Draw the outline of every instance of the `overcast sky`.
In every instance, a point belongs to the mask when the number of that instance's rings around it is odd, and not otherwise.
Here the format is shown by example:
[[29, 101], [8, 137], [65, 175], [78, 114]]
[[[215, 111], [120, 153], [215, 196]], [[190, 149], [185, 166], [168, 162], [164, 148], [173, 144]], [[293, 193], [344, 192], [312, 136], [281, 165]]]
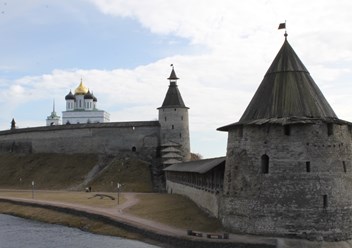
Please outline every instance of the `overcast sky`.
[[191, 150], [206, 157], [222, 156], [226, 154], [227, 133], [216, 131], [216, 128], [238, 121], [255, 92], [271, 63], [284, 41], [284, 30], [277, 30], [279, 23], [287, 20], [288, 40], [311, 74], [339, 118], [352, 121], [352, 33], [352, 0], [289, 0], [174, 0], [0, 0], [0, 130], [9, 129], [11, 119], [15, 117], [18, 127], [44, 126], [46, 117], [52, 112], [52, 103], [55, 98], [57, 112], [60, 116], [65, 107], [65, 95], [78, 86], [81, 78], [98, 99], [98, 107], [110, 113], [112, 121], [156, 120], [158, 115], [157, 108], [161, 106], [169, 84], [170, 64], [174, 64], [177, 75], [180, 79], [178, 83], [185, 104], [189, 107], [191, 142]]

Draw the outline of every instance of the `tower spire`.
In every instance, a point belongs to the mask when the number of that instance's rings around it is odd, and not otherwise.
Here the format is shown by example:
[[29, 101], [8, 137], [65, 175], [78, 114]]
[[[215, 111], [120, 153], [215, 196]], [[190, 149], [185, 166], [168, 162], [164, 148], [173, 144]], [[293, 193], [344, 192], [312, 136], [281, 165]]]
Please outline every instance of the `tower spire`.
[[176, 82], [179, 78], [177, 77], [174, 69], [174, 65], [173, 64], [169, 65], [172, 67], [172, 70], [170, 75], [168, 79], [170, 81], [170, 85], [172, 83], [176, 83]]

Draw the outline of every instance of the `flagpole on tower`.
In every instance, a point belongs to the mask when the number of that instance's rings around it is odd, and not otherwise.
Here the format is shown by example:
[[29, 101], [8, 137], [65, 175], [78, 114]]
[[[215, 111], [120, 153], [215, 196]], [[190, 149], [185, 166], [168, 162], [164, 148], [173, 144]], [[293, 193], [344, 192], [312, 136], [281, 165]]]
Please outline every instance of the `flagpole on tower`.
[[288, 35], [287, 32], [286, 19], [284, 23], [280, 23], [278, 29], [285, 29], [285, 34], [284, 35], [286, 40]]

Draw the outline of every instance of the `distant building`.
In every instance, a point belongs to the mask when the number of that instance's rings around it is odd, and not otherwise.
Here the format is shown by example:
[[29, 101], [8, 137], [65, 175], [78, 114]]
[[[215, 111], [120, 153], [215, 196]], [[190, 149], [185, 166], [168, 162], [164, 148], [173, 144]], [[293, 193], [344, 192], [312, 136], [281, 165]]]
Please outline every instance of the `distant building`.
[[97, 109], [97, 99], [89, 89], [85, 86], [81, 80], [80, 84], [75, 90], [75, 95], [71, 91], [65, 96], [66, 104], [66, 111], [62, 111], [62, 124], [74, 124], [95, 123], [100, 123], [109, 122], [110, 115], [106, 111]]
[[61, 117], [57, 115], [55, 109], [55, 101], [53, 104], [53, 110], [50, 116], [49, 115], [46, 120], [46, 124], [47, 126], [60, 125], [61, 123], [60, 118]]

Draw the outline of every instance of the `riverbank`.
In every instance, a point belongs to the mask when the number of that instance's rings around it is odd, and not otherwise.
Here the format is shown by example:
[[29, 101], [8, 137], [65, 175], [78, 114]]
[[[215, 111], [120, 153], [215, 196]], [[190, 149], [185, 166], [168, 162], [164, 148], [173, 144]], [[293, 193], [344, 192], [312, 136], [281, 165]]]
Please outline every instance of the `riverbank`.
[[[127, 193], [122, 194], [121, 201], [119, 205], [108, 197], [94, 197], [102, 194], [112, 196], [114, 194], [102, 193], [92, 193], [57, 191], [37, 191], [33, 200], [30, 191], [8, 191], [0, 190], [0, 213], [8, 214], [49, 223], [75, 227], [88, 232], [138, 240], [162, 247], [188, 247], [197, 248], [218, 247], [263, 248], [267, 247], [288, 248], [352, 248], [352, 241], [335, 242], [313, 241], [251, 235], [229, 234], [229, 240], [215, 240], [204, 237], [208, 232], [208, 228], [216, 226], [211, 218], [203, 218], [202, 214], [197, 213], [197, 208], [192, 209], [192, 205], [187, 205], [189, 200], [176, 195]], [[187, 229], [198, 230], [203, 229], [203, 238], [187, 236]]]
[[84, 206], [67, 203], [50, 202], [46, 201], [27, 199], [16, 199], [3, 196], [0, 200], [0, 205], [1, 211], [5, 213], [52, 223], [76, 227], [80, 229], [102, 234], [114, 235], [128, 238], [141, 240], [153, 244], [157, 244], [163, 247], [253, 247], [275, 247], [276, 239], [267, 239], [243, 237], [230, 238], [230, 240], [214, 240], [187, 236], [187, 230], [171, 227], [167, 225], [116, 211], [116, 209]]

